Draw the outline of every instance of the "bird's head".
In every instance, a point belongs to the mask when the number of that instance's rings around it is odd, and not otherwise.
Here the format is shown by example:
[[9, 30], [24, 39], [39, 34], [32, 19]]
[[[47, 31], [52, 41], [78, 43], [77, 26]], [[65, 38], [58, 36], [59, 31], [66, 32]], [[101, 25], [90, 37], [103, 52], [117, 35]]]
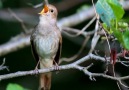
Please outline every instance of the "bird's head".
[[41, 17], [44, 16], [42, 17], [47, 17], [52, 19], [56, 19], [57, 18], [57, 14], [58, 14], [57, 10], [55, 6], [48, 4], [50, 5], [44, 5], [44, 6], [43, 10], [39, 13]]

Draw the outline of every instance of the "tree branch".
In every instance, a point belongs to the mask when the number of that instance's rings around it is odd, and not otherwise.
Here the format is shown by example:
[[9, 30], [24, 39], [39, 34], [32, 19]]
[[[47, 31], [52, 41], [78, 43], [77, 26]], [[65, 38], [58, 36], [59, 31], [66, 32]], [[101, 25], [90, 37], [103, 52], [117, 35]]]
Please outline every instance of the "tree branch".
[[[74, 69], [76, 69], [84, 72], [85, 75], [88, 75], [91, 80], [95, 80], [94, 76], [95, 77], [102, 77], [113, 80], [118, 81], [125, 80], [129, 79], [129, 76], [119, 77], [115, 77], [103, 74], [104, 73], [93, 73], [87, 70], [94, 64], [90, 64], [89, 66], [85, 67], [80, 66], [79, 64], [80, 64], [87, 61], [91, 59], [94, 59], [100, 61], [105, 62], [105, 58], [98, 56], [97, 56], [93, 54], [88, 54], [88, 55], [70, 64], [64, 65], [62, 65], [58, 67], [60, 71], [61, 70]], [[29, 75], [33, 75], [37, 74], [37, 71], [39, 75], [39, 73], [43, 73], [55, 71], [57, 70], [53, 67], [50, 68], [40, 69], [38, 71], [34, 70], [26, 71], [19, 71], [17, 72], [4, 75], [0, 75], [0, 80], [3, 80], [17, 77]]]
[[7, 54], [18, 50], [25, 47], [30, 45], [29, 39], [30, 41], [30, 36], [29, 35], [25, 35], [21, 34], [19, 35], [18, 35], [15, 37], [11, 39], [10, 38], [10, 42], [9, 40], [8, 42], [1, 45], [0, 46], [0, 56], [6, 55]]

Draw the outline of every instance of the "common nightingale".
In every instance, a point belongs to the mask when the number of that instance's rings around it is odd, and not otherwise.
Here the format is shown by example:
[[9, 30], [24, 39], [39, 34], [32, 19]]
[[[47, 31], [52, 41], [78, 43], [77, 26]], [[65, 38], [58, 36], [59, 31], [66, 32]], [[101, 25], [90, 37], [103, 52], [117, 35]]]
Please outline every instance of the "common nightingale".
[[[61, 51], [62, 42], [62, 38], [61, 33], [58, 27], [57, 26], [57, 15], [58, 13], [56, 7], [52, 5], [48, 4], [49, 5], [45, 5], [43, 9], [39, 14], [40, 14], [39, 21], [38, 25], [36, 26], [31, 35], [31, 36], [30, 40], [33, 54], [35, 58], [39, 64], [40, 69], [52, 67], [53, 65], [57, 65], [58, 64]], [[44, 73], [40, 74], [40, 90], [50, 90], [51, 84], [51, 72], [47, 73]]]

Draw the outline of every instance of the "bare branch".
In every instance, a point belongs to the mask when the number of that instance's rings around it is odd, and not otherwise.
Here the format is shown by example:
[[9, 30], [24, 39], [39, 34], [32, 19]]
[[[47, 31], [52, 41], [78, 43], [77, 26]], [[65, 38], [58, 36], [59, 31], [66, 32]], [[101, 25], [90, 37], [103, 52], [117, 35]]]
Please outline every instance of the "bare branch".
[[29, 38], [30, 38], [29, 35], [25, 35], [22, 34], [18, 35], [17, 36], [13, 38], [9, 41], [8, 42], [1, 45], [0, 46], [0, 56], [13, 52], [22, 48], [26, 46], [29, 46], [30, 45]]
[[[62, 27], [63, 30], [62, 31], [63, 33], [70, 37], [74, 36], [70, 33], [76, 33], [74, 34], [79, 33], [80, 33], [80, 30], [78, 29], [76, 29], [68, 27]], [[83, 35], [85, 37], [89, 36], [94, 34], [95, 32], [96, 31], [92, 30], [88, 32], [84, 31], [84, 32], [80, 34]], [[102, 35], [102, 33], [101, 32], [97, 32], [97, 33]]]
[[99, 33], [98, 35], [97, 33], [99, 29], [99, 24], [98, 26], [99, 22], [98, 24], [99, 21], [97, 19], [96, 23], [94, 36], [93, 36], [91, 44], [91, 48], [89, 52], [90, 53], [92, 53], [100, 37]]
[[[64, 65], [62, 65], [58, 67], [60, 71], [61, 70], [72, 69], [76, 69], [84, 72], [86, 76], [87, 74], [91, 80], [95, 80], [94, 77], [101, 77], [117, 81], [125, 80], [129, 79], [129, 76], [119, 77], [115, 77], [103, 74], [104, 73], [93, 73], [87, 70], [94, 64], [92, 64], [86, 67], [83, 67], [78, 64], [80, 64], [87, 61], [87, 60], [92, 59], [103, 61], [104, 61], [106, 60], [102, 57], [97, 56], [93, 54], [88, 54], [88, 55], [70, 64]], [[38, 73], [34, 71], [36, 70], [31, 70], [29, 71], [19, 71], [17, 72], [4, 75], [0, 75], [0, 80], [3, 80], [17, 77], [29, 75], [34, 75]], [[39, 73], [43, 73], [55, 71], [55, 68], [54, 67], [50, 67], [52, 68], [40, 69], [38, 71]]]
[[43, 6], [43, 3], [40, 3], [34, 6], [33, 7], [33, 8], [37, 8]]
[[95, 20], [96, 18], [95, 16], [89, 23], [85, 25], [86, 26], [82, 28], [82, 30], [74, 35], [69, 35], [72, 37], [76, 37], [82, 34]]

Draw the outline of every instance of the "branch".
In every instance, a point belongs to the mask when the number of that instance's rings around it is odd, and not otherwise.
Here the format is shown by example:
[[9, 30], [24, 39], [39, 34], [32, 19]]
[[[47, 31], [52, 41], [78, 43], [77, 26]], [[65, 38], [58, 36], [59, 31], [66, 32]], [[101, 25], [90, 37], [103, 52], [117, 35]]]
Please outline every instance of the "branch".
[[13, 38], [9, 41], [8, 42], [1, 45], [0, 46], [0, 56], [6, 55], [7, 54], [18, 50], [25, 47], [30, 45], [29, 38], [30, 38], [29, 35], [25, 35], [22, 34], [18, 35], [17, 36]]
[[92, 25], [91, 24], [95, 21], [96, 17], [94, 17], [91, 21], [82, 28], [79, 32], [74, 35], [71, 34], [70, 37], [76, 37], [80, 35], [87, 30], [88, 27]]
[[[92, 64], [86, 67], [83, 67], [78, 64], [80, 64], [87, 61], [91, 59], [99, 60], [100, 61], [105, 62], [105, 58], [98, 56], [97, 56], [93, 54], [88, 54], [88, 55], [70, 64], [64, 65], [62, 65], [58, 67], [60, 71], [61, 70], [74, 69], [76, 69], [84, 72], [85, 75], [88, 75], [91, 80], [95, 80], [94, 77], [102, 77], [113, 80], [118, 81], [125, 80], [129, 79], [129, 76], [119, 77], [115, 77], [103, 74], [104, 73], [93, 73], [87, 70], [94, 64]], [[17, 72], [4, 75], [0, 75], [0, 80], [3, 80], [17, 77], [29, 75], [33, 75], [37, 74], [38, 71], [38, 75], [40, 73], [45, 73], [55, 71], [57, 70], [53, 67], [50, 68], [42, 69], [40, 69], [36, 72], [35, 70], [25, 71], [19, 71]]]
[[85, 47], [87, 43], [90, 38], [90, 36], [84, 38], [86, 39], [84, 40], [82, 45], [80, 49], [76, 54], [69, 58], [61, 58], [59, 61], [59, 63], [62, 63], [63, 61], [70, 62], [74, 60], [78, 57], [79, 57], [80, 53], [81, 54]]
[[98, 20], [96, 21], [95, 32], [91, 42], [91, 48], [89, 52], [90, 53], [92, 53], [96, 46], [100, 37], [100, 35], [96, 32], [98, 32], [100, 28], [99, 27], [99, 22], [98, 24], [99, 21]]
[[5, 58], [4, 57], [3, 62], [0, 66], [0, 71], [6, 69], [9, 71], [8, 67], [3, 65], [5, 64], [5, 59]]

